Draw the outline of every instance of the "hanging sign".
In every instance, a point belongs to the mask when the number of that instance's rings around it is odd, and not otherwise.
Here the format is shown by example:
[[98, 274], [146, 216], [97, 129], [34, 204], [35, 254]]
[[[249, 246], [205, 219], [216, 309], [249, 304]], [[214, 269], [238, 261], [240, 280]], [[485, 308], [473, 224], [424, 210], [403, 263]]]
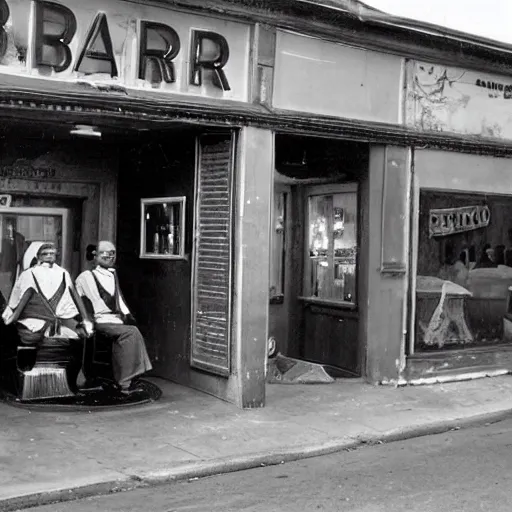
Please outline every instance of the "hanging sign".
[[430, 237], [437, 236], [446, 236], [462, 232], [469, 231], [488, 226], [490, 221], [491, 214], [488, 206], [467, 206], [465, 207], [443, 209], [431, 209], [429, 215], [429, 231]]

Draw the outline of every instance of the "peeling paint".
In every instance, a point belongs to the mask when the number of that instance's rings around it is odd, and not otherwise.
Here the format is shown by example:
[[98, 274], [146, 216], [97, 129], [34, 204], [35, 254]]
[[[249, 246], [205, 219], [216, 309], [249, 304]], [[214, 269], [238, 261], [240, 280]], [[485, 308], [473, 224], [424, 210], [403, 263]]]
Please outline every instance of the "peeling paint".
[[[411, 61], [407, 69], [406, 118], [407, 124], [419, 130], [439, 132], [452, 132], [496, 138], [512, 138], [512, 96], [506, 92], [510, 87], [510, 79], [506, 77], [493, 76], [457, 68]], [[495, 89], [489, 90], [483, 83], [497, 84]], [[501, 90], [497, 86], [502, 85]]]

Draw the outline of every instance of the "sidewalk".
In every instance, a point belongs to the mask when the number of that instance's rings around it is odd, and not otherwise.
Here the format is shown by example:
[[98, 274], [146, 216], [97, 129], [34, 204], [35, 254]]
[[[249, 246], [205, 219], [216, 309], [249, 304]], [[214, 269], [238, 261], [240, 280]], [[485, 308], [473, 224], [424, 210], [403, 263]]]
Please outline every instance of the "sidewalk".
[[356, 380], [341, 380], [325, 385], [267, 385], [267, 406], [263, 409], [243, 411], [217, 399], [184, 387], [161, 380], [153, 380], [163, 389], [163, 397], [157, 403], [131, 408], [97, 412], [33, 412], [0, 403], [2, 423], [0, 434], [0, 511], [10, 511], [26, 506], [144, 486], [162, 482], [203, 476], [289, 461], [354, 447], [363, 443], [386, 441], [448, 430], [469, 424], [496, 420], [512, 410], [512, 377], [504, 376], [456, 383], [401, 388], [375, 387]]

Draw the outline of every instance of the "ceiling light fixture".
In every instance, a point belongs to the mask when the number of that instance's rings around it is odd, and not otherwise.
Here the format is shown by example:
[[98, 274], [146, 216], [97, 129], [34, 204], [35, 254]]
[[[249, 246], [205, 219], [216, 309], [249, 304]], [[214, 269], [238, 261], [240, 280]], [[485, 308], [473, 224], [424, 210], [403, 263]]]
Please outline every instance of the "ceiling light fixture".
[[102, 139], [102, 132], [96, 126], [86, 125], [76, 125], [70, 130], [70, 134], [75, 136], [87, 138], [91, 138]]

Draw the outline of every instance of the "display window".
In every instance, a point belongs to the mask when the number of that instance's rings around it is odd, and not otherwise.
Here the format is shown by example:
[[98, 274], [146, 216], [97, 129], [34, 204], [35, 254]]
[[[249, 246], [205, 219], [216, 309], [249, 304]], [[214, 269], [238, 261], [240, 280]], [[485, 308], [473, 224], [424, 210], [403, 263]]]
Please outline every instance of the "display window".
[[503, 195], [422, 189], [419, 196], [419, 212], [415, 318], [414, 352], [471, 348], [512, 342], [512, 309], [509, 298], [512, 291], [512, 197]]

